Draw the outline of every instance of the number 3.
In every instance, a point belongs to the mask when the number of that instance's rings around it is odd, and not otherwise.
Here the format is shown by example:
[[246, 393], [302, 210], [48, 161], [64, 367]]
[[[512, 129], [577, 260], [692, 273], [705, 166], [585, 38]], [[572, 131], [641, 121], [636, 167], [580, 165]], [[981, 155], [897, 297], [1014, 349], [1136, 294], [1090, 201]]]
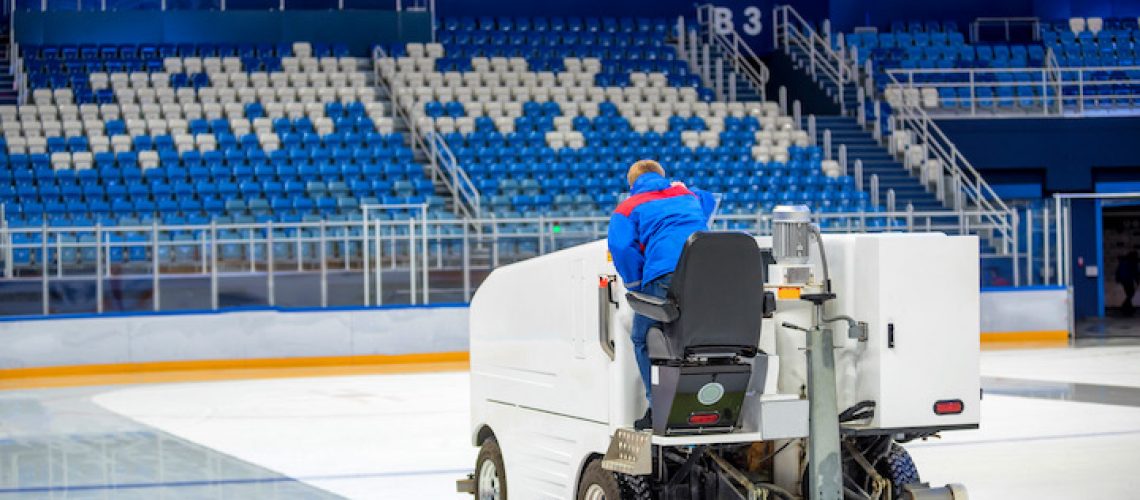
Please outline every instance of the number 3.
[[761, 21], [762, 12], [758, 7], [752, 6], [748, 6], [743, 12], [747, 19], [747, 21], [742, 28], [745, 33], [750, 36], [755, 36], [760, 34], [763, 28], [762, 19]]

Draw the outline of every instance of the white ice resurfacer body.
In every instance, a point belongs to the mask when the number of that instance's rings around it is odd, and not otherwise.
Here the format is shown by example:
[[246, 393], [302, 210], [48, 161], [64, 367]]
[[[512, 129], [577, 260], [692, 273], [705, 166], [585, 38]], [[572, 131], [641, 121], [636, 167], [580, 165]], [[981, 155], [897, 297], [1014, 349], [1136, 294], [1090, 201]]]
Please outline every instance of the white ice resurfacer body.
[[[763, 321], [736, 322], [761, 328], [750, 350], [697, 348], [655, 357], [654, 382], [686, 403], [682, 408], [655, 392], [655, 429], [635, 432], [631, 424], [645, 413], [646, 402], [630, 339], [633, 310], [602, 240], [495, 269], [480, 287], [470, 307], [471, 397], [471, 440], [481, 451], [474, 475], [459, 486], [484, 498], [800, 498], [834, 498], [835, 492], [871, 498], [965, 498], [960, 486], [933, 488], [918, 483], [918, 477], [891, 477], [892, 469], [870, 459], [910, 460], [897, 442], [926, 437], [940, 431], [977, 427], [980, 419], [978, 244], [976, 238], [925, 233], [822, 235], [826, 259], [807, 238], [790, 248], [773, 248], [773, 237], [755, 237], [764, 295], [756, 308], [731, 307], [731, 314], [754, 314]], [[824, 396], [830, 389], [841, 443], [812, 449], [808, 387]], [[842, 472], [840, 485], [811, 477], [808, 458], [831, 449]], [[810, 368], [808, 352], [833, 344], [834, 364]], [[710, 306], [695, 303], [691, 289], [678, 303], [680, 317]], [[696, 425], [663, 424], [662, 405]], [[809, 383], [809, 373], [833, 373], [834, 384]], [[727, 392], [743, 398], [738, 408], [723, 402]], [[688, 389], [678, 389], [677, 376], [692, 376]], [[685, 326], [687, 335], [714, 325]], [[788, 246], [788, 235], [776, 234], [779, 245]], [[809, 348], [808, 336], [816, 334], [817, 347]], [[701, 286], [714, 287], [716, 280], [704, 279]], [[715, 259], [715, 251], [700, 258]]]

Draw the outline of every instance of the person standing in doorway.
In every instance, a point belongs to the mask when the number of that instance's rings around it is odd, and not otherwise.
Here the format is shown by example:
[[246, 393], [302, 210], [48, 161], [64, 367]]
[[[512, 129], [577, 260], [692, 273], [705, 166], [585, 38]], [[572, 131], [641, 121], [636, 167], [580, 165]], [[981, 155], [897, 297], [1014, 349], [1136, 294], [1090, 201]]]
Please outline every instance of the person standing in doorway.
[[1136, 292], [1137, 283], [1140, 283], [1140, 255], [1134, 250], [1118, 259], [1118, 264], [1114, 279], [1123, 287], [1125, 294], [1125, 298], [1121, 306], [1122, 313], [1127, 316], [1132, 316], [1136, 310], [1133, 304], [1133, 299]]

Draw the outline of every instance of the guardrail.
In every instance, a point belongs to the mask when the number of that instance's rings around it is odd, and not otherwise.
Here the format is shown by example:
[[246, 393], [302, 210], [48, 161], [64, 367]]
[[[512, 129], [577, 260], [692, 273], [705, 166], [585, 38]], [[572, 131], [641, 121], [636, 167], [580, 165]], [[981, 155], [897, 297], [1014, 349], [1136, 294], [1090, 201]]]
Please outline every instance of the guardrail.
[[[935, 172], [926, 172], [925, 176], [938, 175], [939, 199], [945, 200], [948, 194], [950, 204], [956, 211], [977, 210], [979, 215], [984, 218], [987, 226], [994, 229], [1002, 252], [1016, 255], [1019, 249], [1017, 243], [1017, 214], [1002, 200], [963, 154], [949, 139], [936, 123], [921, 107], [904, 104], [894, 108], [891, 117], [894, 132], [907, 131], [913, 139], [910, 143], [923, 147], [924, 167], [928, 165], [939, 170]], [[964, 224], [967, 220], [967, 215], [959, 218]], [[1018, 275], [1015, 271], [1014, 282], [1018, 281]]]
[[773, 8], [773, 38], [774, 46], [783, 49], [788, 55], [794, 46], [808, 57], [807, 68], [812, 77], [822, 76], [834, 84], [837, 90], [837, 99], [843, 115], [847, 113], [844, 97], [846, 92], [845, 85], [856, 81], [859, 76], [857, 67], [843, 54], [834, 50], [826, 39], [819, 36], [813, 26], [803, 19], [791, 5], [781, 5]]
[[[904, 69], [886, 70], [889, 79], [888, 88], [917, 91], [951, 89], [955, 92], [957, 107], [944, 106], [940, 96], [936, 106], [924, 106], [929, 113], [936, 114], [938, 118], [973, 118], [979, 116], [1029, 116], [1066, 117], [1100, 115], [1140, 115], [1140, 109], [1134, 105], [1140, 97], [1140, 66], [1107, 66], [1069, 67], [1057, 66], [1055, 57], [1050, 50], [1044, 66], [1019, 68]], [[1001, 96], [989, 90], [985, 94], [979, 89], [1013, 89], [1012, 95]], [[1028, 87], [1036, 91], [1031, 95], [1017, 95], [1016, 89]], [[968, 97], [959, 95], [959, 89], [969, 89]]]
[[428, 132], [426, 141], [429, 147], [430, 158], [434, 169], [442, 173], [441, 179], [455, 198], [456, 204], [461, 207], [467, 217], [479, 217], [481, 213], [481, 195], [469, 176], [459, 163], [443, 136], [435, 132]]
[[[608, 217], [534, 217], [528, 218], [432, 219], [421, 206], [367, 206], [358, 220], [287, 223], [267, 223], [69, 227], [11, 227], [0, 223], [0, 257], [3, 261], [5, 298], [0, 314], [49, 314], [80, 311], [210, 309], [247, 305], [326, 307], [340, 305], [424, 304], [469, 300], [474, 289], [489, 271], [504, 264], [606, 237]], [[1000, 231], [997, 217], [979, 210], [915, 211], [911, 207], [897, 212], [813, 213], [825, 232], [910, 232], [939, 231], [955, 234]], [[742, 230], [759, 235], [772, 234], [771, 214], [717, 215], [712, 228]], [[136, 289], [144, 305], [122, 306], [115, 296]], [[983, 255], [983, 259], [1012, 260], [1016, 269], [1019, 257], [999, 253]], [[18, 310], [19, 296], [32, 304]], [[70, 303], [74, 296], [85, 297], [81, 305]], [[163, 290], [169, 290], [172, 300], [164, 299]]]
[[[718, 58], [715, 75], [708, 75], [707, 62], [708, 57], [706, 53], [706, 64], [705, 77], [712, 76], [720, 99], [736, 100], [736, 75], [742, 75], [750, 87], [755, 91], [762, 101], [766, 100], [766, 85], [770, 78], [770, 71], [748, 44], [735, 31], [721, 32], [712, 21], [714, 9], [719, 8], [711, 4], [697, 6], [697, 18], [698, 26], [701, 30], [700, 37], [705, 39], [706, 46], [714, 48], [720, 52], [732, 71], [725, 76]], [[725, 96], [721, 88], [727, 88], [730, 94]], [[682, 37], [680, 44], [685, 45]]]
[[480, 213], [480, 196], [476, 187], [462, 167], [456, 161], [445, 141], [434, 132], [425, 132], [420, 130], [418, 125], [412, 118], [412, 114], [401, 104], [392, 91], [391, 83], [380, 72], [378, 61], [388, 56], [382, 47], [375, 47], [372, 54], [374, 75], [376, 82], [390, 98], [394, 116], [404, 121], [411, 134], [413, 146], [416, 147], [428, 157], [432, 181], [441, 181], [453, 197], [455, 208], [462, 212], [462, 216], [466, 218], [478, 217]]

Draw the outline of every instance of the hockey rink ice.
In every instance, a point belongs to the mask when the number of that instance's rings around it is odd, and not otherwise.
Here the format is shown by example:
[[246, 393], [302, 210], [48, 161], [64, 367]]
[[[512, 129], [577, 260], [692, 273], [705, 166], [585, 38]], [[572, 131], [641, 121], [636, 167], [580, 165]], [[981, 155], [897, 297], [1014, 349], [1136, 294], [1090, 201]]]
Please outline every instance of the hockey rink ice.
[[[471, 471], [475, 455], [468, 432], [468, 373], [452, 372], [340, 376], [0, 391], [0, 498], [309, 498], [458, 499], [454, 481]], [[941, 438], [907, 444], [925, 482], [966, 484], [972, 499], [1135, 498], [1140, 482], [1140, 347], [1133, 344], [1059, 349], [985, 351], [982, 356], [982, 429], [947, 433]]]

